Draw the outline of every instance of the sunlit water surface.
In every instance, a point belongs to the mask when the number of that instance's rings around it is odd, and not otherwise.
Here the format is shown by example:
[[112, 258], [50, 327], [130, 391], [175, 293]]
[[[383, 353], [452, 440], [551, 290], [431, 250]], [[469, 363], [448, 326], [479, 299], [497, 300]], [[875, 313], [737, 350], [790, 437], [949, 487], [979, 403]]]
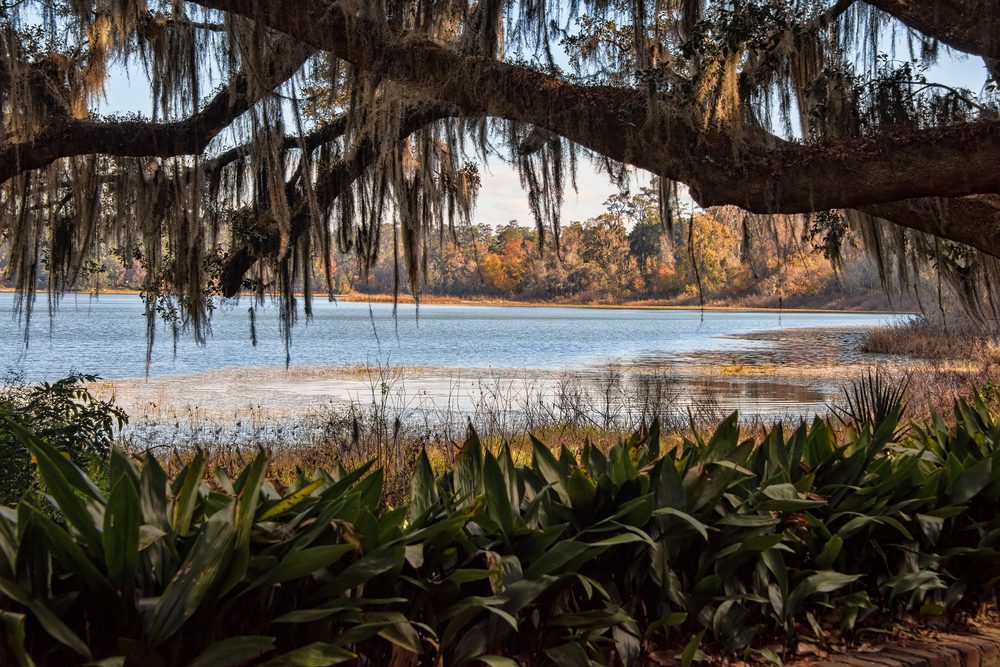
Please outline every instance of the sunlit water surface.
[[[312, 321], [302, 318], [293, 330], [292, 365], [337, 366], [361, 363], [487, 369], [587, 369], [613, 362], [631, 363], [642, 360], [678, 357], [701, 352], [766, 350], [772, 344], [737, 337], [762, 330], [819, 327], [863, 328], [883, 325], [894, 317], [882, 314], [719, 311], [614, 309], [554, 307], [508, 307], [444, 305], [400, 305], [394, 318], [392, 304], [315, 301]], [[21, 372], [29, 380], [52, 380], [73, 372], [97, 374], [107, 378], [140, 377], [146, 373], [146, 323], [140, 298], [130, 295], [68, 295], [60, 303], [56, 315], [50, 321], [43, 296], [36, 307], [26, 349], [23, 324], [13, 316], [14, 295], [0, 293], [0, 370]], [[257, 346], [252, 346], [247, 300], [236, 304], [220, 303], [212, 318], [212, 336], [204, 347], [182, 333], [176, 344], [167, 328], [158, 328], [148, 375], [183, 375], [225, 367], [285, 367], [285, 350], [279, 329], [276, 306], [259, 310], [256, 317]]]
[[[805, 416], [822, 412], [845, 380], [835, 369], [859, 364], [857, 345], [865, 331], [900, 319], [888, 314], [669, 310], [433, 305], [400, 305], [394, 317], [392, 304], [315, 301], [313, 319], [301, 317], [293, 332], [289, 370], [275, 306], [256, 310], [256, 346], [252, 345], [247, 301], [217, 304], [208, 343], [201, 347], [183, 333], [175, 340], [167, 328], [158, 326], [147, 376], [146, 326], [141, 299], [134, 295], [67, 296], [51, 320], [43, 296], [38, 302], [25, 347], [24, 324], [14, 316], [14, 294], [0, 294], [0, 372], [15, 372], [28, 381], [51, 381], [75, 371], [111, 379], [120, 399], [137, 420], [156, 426], [197, 421], [203, 426], [219, 422], [244, 423], [248, 417], [291, 421], [308, 410], [314, 415], [332, 403], [376, 400], [385, 377], [341, 369], [358, 365], [415, 369], [393, 377], [388, 390], [412, 419], [426, 419], [435, 412], [475, 414], [485, 397], [494, 405], [561, 400], [560, 393], [582, 387], [599, 399], [609, 379], [609, 367], [626, 369], [618, 380], [623, 396], [643, 383], [658, 383], [676, 412], [711, 403], [721, 411], [737, 409], [755, 416]], [[786, 372], [769, 375], [767, 369], [800, 369], [800, 378]], [[835, 371], [818, 377], [812, 372], [820, 365]], [[743, 374], [744, 364], [759, 372]]]

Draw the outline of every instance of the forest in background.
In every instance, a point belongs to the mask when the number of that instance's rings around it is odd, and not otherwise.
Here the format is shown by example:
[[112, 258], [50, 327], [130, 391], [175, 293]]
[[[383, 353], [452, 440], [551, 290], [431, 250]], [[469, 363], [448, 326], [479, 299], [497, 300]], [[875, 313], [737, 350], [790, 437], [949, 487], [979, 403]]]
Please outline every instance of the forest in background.
[[[641, 301], [679, 305], [716, 305], [758, 307], [817, 307], [869, 309], [911, 309], [922, 305], [908, 293], [886, 293], [875, 262], [862, 248], [859, 238], [837, 219], [820, 216], [784, 216], [756, 219], [734, 209], [692, 210], [687, 217], [664, 225], [651, 187], [638, 192], [613, 195], [606, 202], [603, 214], [563, 225], [557, 240], [550, 235], [540, 243], [538, 229], [514, 220], [495, 228], [485, 224], [458, 225], [421, 239], [424, 251], [419, 270], [420, 296], [563, 303], [624, 303]], [[408, 260], [392, 224], [381, 225], [378, 256], [367, 272], [352, 252], [335, 252], [331, 263], [337, 294], [412, 296], [414, 286], [406, 278]], [[91, 290], [141, 290], [146, 274], [143, 262], [118, 248], [105, 248], [101, 261], [87, 262], [80, 287]], [[310, 290], [323, 291], [323, 258], [315, 256]], [[225, 250], [217, 248], [203, 260], [208, 267], [225, 263]], [[934, 292], [933, 281], [912, 279], [925, 292]], [[38, 283], [44, 288], [48, 279], [44, 260]], [[0, 272], [7, 258], [0, 257]]]

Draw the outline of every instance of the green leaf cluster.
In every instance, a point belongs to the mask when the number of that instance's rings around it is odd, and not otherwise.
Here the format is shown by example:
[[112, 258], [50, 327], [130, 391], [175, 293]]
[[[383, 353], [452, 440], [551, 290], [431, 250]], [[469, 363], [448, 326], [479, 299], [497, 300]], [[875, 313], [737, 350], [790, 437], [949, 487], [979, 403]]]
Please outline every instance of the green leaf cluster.
[[793, 646], [802, 639], [822, 643], [829, 627], [848, 634], [906, 611], [937, 615], [984, 599], [999, 575], [1000, 425], [983, 400], [957, 401], [952, 420], [937, 416], [902, 433], [897, 406], [838, 438], [828, 422], [818, 419], [788, 432], [779, 424], [761, 438], [745, 438], [733, 414], [708, 439], [695, 436], [664, 452], [656, 423], [604, 452], [586, 442], [577, 450], [552, 451], [536, 439], [529, 453], [485, 448], [473, 431], [447, 472], [435, 477], [426, 451], [417, 459], [408, 507], [385, 507], [382, 471], [374, 466], [303, 473], [286, 489], [267, 481], [268, 454], [262, 452], [234, 479], [209, 471], [201, 453], [170, 480], [152, 455], [138, 464], [115, 451], [105, 492], [55, 447], [15, 423], [7, 422], [35, 458], [47, 496], [30, 496], [0, 512], [0, 617], [4, 622], [0, 662], [23, 665], [108, 664], [189, 665], [477, 664], [634, 665], [649, 651], [673, 650], [684, 665], [706, 652], [745, 656], [761, 645]]

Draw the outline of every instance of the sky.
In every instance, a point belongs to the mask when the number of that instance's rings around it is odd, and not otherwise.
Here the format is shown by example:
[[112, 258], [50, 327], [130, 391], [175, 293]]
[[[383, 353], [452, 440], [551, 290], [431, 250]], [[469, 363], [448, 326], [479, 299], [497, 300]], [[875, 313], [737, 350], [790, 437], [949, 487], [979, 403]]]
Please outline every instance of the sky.
[[[482, 186], [479, 195], [474, 221], [495, 227], [516, 219], [521, 225], [532, 226], [534, 222], [528, 206], [526, 194], [520, 185], [516, 170], [495, 157], [488, 163], [480, 166]], [[567, 186], [561, 220], [568, 222], [590, 218], [604, 212], [606, 199], [619, 191], [606, 174], [597, 173], [587, 160], [579, 160], [577, 176], [578, 193]], [[112, 70], [106, 92], [106, 99], [99, 104], [98, 112], [102, 114], [119, 114], [138, 113], [151, 117], [152, 105], [149, 86], [143, 73], [134, 73], [129, 77], [120, 68]], [[979, 59], [958, 54], [943, 58], [927, 72], [928, 79], [979, 91], [986, 81], [986, 70]], [[647, 172], [635, 171], [628, 185], [633, 192], [649, 184], [651, 179]]]

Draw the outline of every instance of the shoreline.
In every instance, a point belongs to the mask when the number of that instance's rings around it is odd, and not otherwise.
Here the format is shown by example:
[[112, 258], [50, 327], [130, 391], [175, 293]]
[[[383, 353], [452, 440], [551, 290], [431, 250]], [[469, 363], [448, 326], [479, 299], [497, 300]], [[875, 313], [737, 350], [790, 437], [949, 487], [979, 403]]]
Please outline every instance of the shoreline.
[[[436, 295], [425, 295], [419, 301], [420, 305], [438, 305], [513, 308], [562, 308], [608, 310], [693, 311], [724, 312], [801, 313], [836, 313], [910, 316], [919, 314], [914, 311], [902, 310], [862, 308], [798, 307], [751, 306], [724, 304], [697, 305], [671, 302], [657, 299], [625, 301], [620, 303], [557, 301], [531, 301], [496, 298], [466, 298]], [[334, 294], [333, 300], [349, 303], [394, 303], [392, 294], [368, 294], [356, 293]], [[78, 291], [68, 292], [61, 296], [141, 295], [139, 290], [109, 288], [96, 291]], [[411, 295], [401, 294], [395, 302], [402, 305], [413, 305], [417, 302]], [[13, 288], [0, 286], [0, 293], [15, 293]], [[327, 293], [317, 292], [313, 296], [318, 299], [328, 299]], [[297, 293], [296, 297], [302, 297], [303, 293]], [[244, 298], [252, 294], [243, 294]]]
[[617, 386], [616, 392], [634, 391], [643, 383], [676, 404], [676, 411], [713, 405], [721, 414], [736, 409], [747, 416], [764, 418], [823, 413], [848, 382], [877, 367], [895, 374], [922, 367], [916, 361], [858, 352], [854, 344], [859, 332], [831, 327], [818, 327], [801, 330], [767, 331], [737, 337], [771, 343], [767, 348], [700, 352], [675, 358], [560, 370], [523, 368], [513, 369], [460, 368], [433, 366], [293, 366], [280, 370], [265, 366], [217, 368], [186, 375], [102, 379], [91, 386], [104, 398], [113, 397], [132, 415], [139, 430], [196, 425], [195, 431], [206, 432], [252, 423], [279, 430], [299, 428], [322, 420], [351, 404], [363, 407], [385, 402], [401, 414], [433, 420], [443, 414], [451, 418], [477, 412], [477, 401], [486, 397], [507, 411], [539, 400], [556, 401], [562, 386], [584, 396], [606, 386]]

